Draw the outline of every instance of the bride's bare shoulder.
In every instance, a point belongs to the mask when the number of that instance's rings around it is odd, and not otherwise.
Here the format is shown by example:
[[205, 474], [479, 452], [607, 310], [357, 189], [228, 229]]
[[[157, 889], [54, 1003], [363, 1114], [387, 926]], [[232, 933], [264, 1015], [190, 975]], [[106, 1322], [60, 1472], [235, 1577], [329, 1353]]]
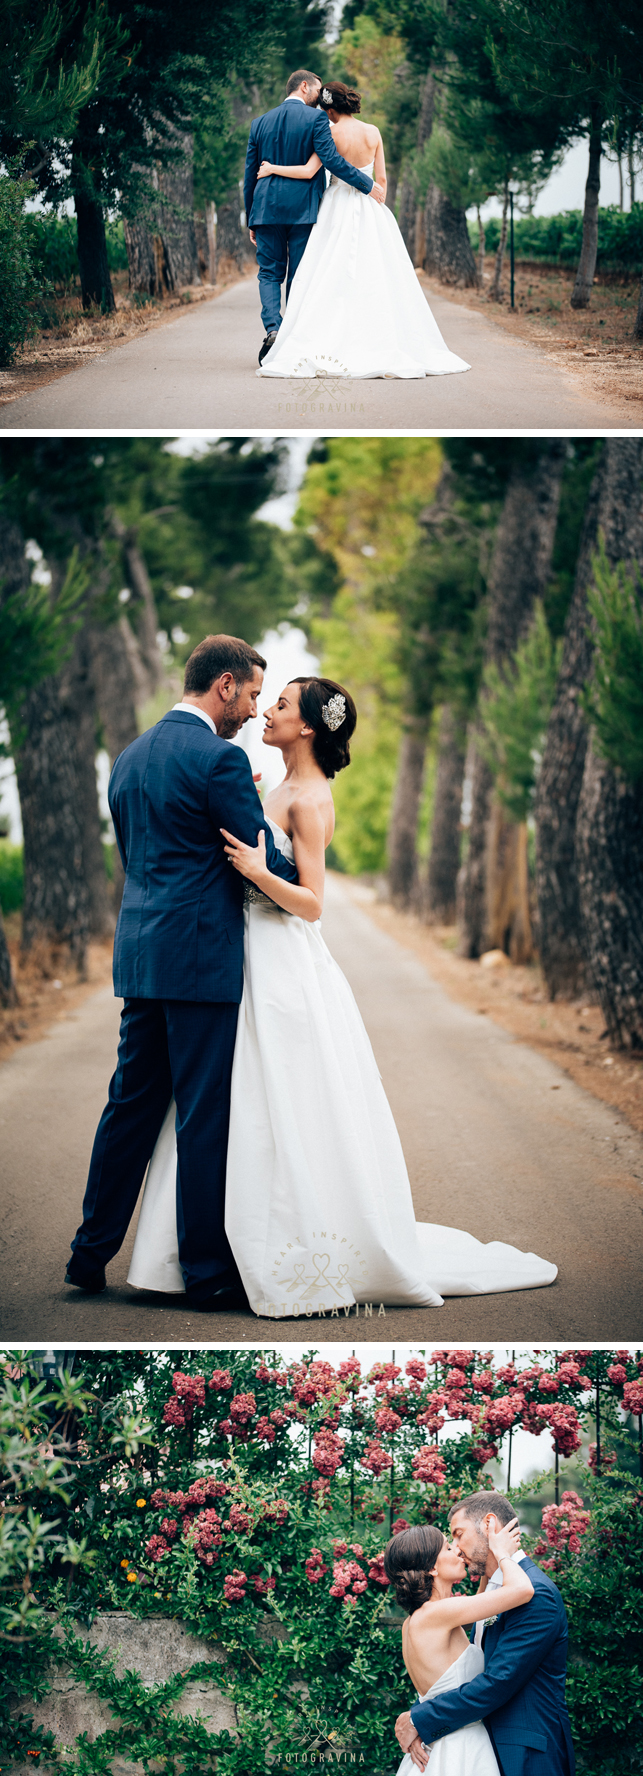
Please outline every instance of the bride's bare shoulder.
[[315, 839], [323, 835], [324, 844], [328, 843], [334, 828], [334, 806], [329, 788], [325, 787], [321, 795], [315, 786], [299, 789], [294, 793], [290, 801], [288, 812], [293, 830], [303, 838]]

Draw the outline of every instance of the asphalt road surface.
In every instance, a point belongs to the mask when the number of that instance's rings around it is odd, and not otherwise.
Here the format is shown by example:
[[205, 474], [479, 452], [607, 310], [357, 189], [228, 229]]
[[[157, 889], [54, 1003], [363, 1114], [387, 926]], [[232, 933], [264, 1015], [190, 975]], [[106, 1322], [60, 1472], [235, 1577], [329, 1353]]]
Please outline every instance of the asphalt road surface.
[[418, 1218], [465, 1228], [482, 1240], [498, 1237], [556, 1262], [560, 1273], [555, 1285], [534, 1291], [448, 1300], [442, 1309], [397, 1309], [365, 1319], [363, 1308], [337, 1320], [260, 1321], [249, 1314], [199, 1315], [187, 1312], [180, 1298], [136, 1293], [125, 1283], [134, 1231], [108, 1269], [109, 1287], [103, 1297], [89, 1298], [63, 1284], [69, 1241], [77, 1225], [91, 1143], [115, 1057], [119, 1009], [107, 988], [101, 990], [39, 1041], [19, 1051], [0, 1069], [0, 1150], [2, 1157], [3, 1234], [0, 1261], [0, 1333], [7, 1344], [73, 1347], [83, 1343], [274, 1343], [335, 1340], [531, 1342], [635, 1341], [642, 1339], [641, 1264], [643, 1253], [643, 1139], [616, 1113], [575, 1085], [557, 1068], [484, 1018], [452, 1002], [417, 959], [377, 928], [331, 876], [324, 916], [325, 937], [352, 985], [369, 1031], [406, 1152]]
[[432, 297], [433, 311], [450, 349], [473, 366], [467, 373], [411, 381], [387, 380], [336, 382], [259, 379], [255, 374], [262, 335], [256, 280], [250, 277], [170, 323], [119, 346], [74, 371], [2, 408], [3, 429], [162, 431], [209, 429], [280, 432], [297, 430], [394, 431], [560, 430], [600, 432], [623, 428], [623, 410], [585, 396], [538, 348], [510, 337], [479, 312], [455, 304], [442, 295]]

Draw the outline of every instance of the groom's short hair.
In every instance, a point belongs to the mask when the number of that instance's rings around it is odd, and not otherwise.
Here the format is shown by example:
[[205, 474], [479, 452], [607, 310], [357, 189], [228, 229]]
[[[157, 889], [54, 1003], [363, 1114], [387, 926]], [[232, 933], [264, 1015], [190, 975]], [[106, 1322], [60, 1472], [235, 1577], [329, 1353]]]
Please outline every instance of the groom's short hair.
[[266, 661], [257, 651], [244, 641], [224, 634], [206, 636], [193, 651], [186, 662], [184, 681], [184, 692], [205, 695], [222, 673], [230, 672], [238, 685], [252, 679], [256, 666], [265, 671]]
[[462, 1512], [476, 1523], [480, 1523], [489, 1513], [493, 1513], [500, 1523], [507, 1524], [516, 1517], [515, 1509], [504, 1496], [492, 1489], [485, 1489], [466, 1496], [452, 1506], [449, 1512], [449, 1522], [457, 1513]]
[[286, 96], [290, 96], [295, 92], [299, 90], [300, 86], [305, 82], [309, 85], [313, 84], [321, 78], [317, 75], [305, 70], [300, 69], [292, 73], [288, 79], [286, 89]]

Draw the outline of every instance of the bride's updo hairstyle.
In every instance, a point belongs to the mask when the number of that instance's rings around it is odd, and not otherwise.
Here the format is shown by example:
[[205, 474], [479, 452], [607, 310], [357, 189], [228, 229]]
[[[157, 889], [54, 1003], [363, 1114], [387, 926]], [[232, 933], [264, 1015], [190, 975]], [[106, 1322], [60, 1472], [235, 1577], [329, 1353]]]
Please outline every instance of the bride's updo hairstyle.
[[345, 83], [338, 81], [333, 82], [329, 81], [323, 84], [318, 97], [318, 106], [326, 111], [334, 110], [341, 114], [348, 115], [359, 114], [361, 106], [361, 95], [354, 89], [349, 88]]
[[445, 1541], [444, 1534], [433, 1525], [420, 1525], [398, 1533], [389, 1542], [384, 1553], [384, 1570], [395, 1592], [397, 1602], [411, 1614], [431, 1598], [433, 1586], [432, 1572]]
[[357, 718], [356, 708], [350, 693], [337, 683], [326, 678], [299, 677], [289, 681], [299, 686], [299, 707], [302, 721], [314, 731], [313, 754], [317, 763], [327, 778], [331, 778], [350, 763], [350, 739], [355, 729]]

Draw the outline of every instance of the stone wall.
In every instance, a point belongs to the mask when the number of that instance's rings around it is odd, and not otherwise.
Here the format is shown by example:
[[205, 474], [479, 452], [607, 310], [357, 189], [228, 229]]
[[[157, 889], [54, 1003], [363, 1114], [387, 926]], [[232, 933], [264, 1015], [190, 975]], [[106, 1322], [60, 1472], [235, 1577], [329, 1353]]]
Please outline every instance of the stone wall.
[[[224, 1656], [219, 1647], [190, 1633], [180, 1621], [164, 1618], [137, 1619], [125, 1613], [97, 1614], [91, 1629], [77, 1631], [100, 1651], [114, 1654], [116, 1675], [121, 1678], [127, 1670], [136, 1672], [146, 1687], [158, 1685], [200, 1663], [222, 1664]], [[78, 1735], [85, 1732], [90, 1742], [119, 1723], [108, 1702], [98, 1697], [63, 1664], [52, 1664], [49, 1675], [51, 1687], [41, 1702], [21, 1698], [14, 1711], [32, 1716], [34, 1724], [52, 1731], [60, 1748], [72, 1748]], [[174, 1705], [175, 1713], [185, 1716], [199, 1715], [209, 1733], [236, 1732], [236, 1712], [226, 1694], [214, 1682], [209, 1683], [202, 1674], [193, 1683], [188, 1682]], [[115, 1756], [111, 1765], [115, 1776], [137, 1776], [143, 1767]], [[32, 1776], [32, 1765], [12, 1765], [12, 1776]]]

